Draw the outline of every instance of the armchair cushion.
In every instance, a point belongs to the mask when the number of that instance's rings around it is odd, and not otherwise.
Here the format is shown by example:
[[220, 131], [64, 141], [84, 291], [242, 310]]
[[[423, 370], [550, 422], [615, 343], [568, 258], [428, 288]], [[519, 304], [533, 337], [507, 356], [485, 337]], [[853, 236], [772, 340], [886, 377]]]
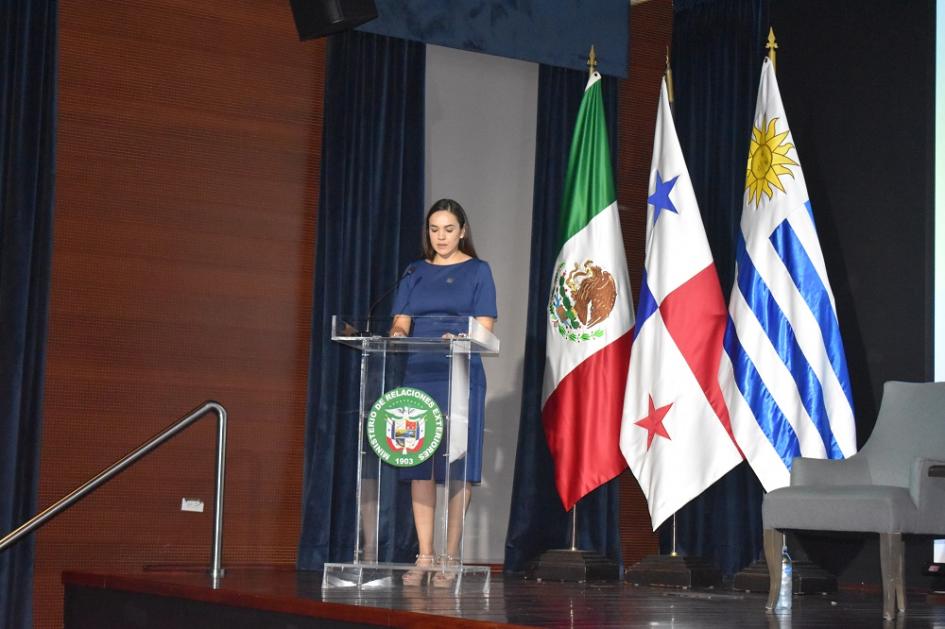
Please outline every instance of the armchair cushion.
[[793, 529], [892, 533], [911, 532], [915, 527], [918, 512], [907, 488], [886, 486], [852, 485], [848, 486], [793, 486], [774, 490], [765, 496], [762, 506], [764, 529]]
[[827, 486], [850, 485], [872, 485], [867, 461], [863, 457], [855, 455], [848, 459], [838, 460], [805, 458], [799, 457], [793, 460], [790, 478], [791, 486]]

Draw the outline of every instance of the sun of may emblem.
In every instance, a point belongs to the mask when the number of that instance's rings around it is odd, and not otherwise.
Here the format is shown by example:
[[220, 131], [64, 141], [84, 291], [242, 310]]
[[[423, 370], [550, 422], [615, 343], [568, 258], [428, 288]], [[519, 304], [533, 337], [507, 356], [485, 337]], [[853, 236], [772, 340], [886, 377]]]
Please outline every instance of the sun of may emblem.
[[604, 329], [592, 329], [606, 319], [612, 311], [616, 301], [617, 291], [616, 283], [612, 275], [590, 260], [586, 260], [582, 265], [575, 262], [570, 271], [565, 263], [561, 263], [556, 270], [553, 288], [548, 308], [551, 326], [565, 339], [575, 342], [581, 342], [603, 337]]
[[748, 201], [757, 207], [763, 194], [770, 199], [773, 194], [773, 187], [785, 192], [779, 177], [783, 175], [794, 176], [788, 166], [799, 165], [786, 154], [793, 148], [793, 144], [784, 142], [789, 134], [789, 129], [777, 134], [776, 125], [778, 118], [774, 118], [758, 127], [753, 127], [746, 173], [746, 190], [748, 190]]

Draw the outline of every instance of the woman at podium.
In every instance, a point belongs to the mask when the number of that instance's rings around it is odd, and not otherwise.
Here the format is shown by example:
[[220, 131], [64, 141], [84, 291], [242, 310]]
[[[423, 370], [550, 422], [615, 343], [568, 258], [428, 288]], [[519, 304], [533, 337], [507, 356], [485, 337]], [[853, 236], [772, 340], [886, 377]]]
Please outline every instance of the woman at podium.
[[[466, 331], [451, 329], [447, 320], [434, 317], [456, 317], [455, 321], [474, 316], [482, 326], [491, 331], [497, 314], [495, 285], [489, 265], [477, 257], [467, 216], [461, 205], [452, 199], [441, 199], [433, 204], [427, 213], [422, 244], [423, 258], [409, 265], [398, 288], [393, 304], [392, 336], [438, 337]], [[480, 356], [473, 354], [470, 366], [470, 385], [468, 411], [468, 441], [465, 459], [450, 465], [449, 473], [441, 451], [417, 466], [399, 469], [399, 479], [411, 482], [412, 505], [419, 546], [417, 566], [432, 566], [434, 562], [434, 535], [436, 496], [436, 484], [463, 478], [461, 466], [465, 463], [465, 483], [451, 483], [445, 561], [455, 562], [460, 550], [462, 514], [468, 506], [471, 495], [471, 485], [481, 483], [482, 457], [486, 380]], [[445, 413], [448, 407], [449, 385], [449, 358], [437, 353], [418, 353], [410, 356], [406, 368], [404, 385], [420, 389], [431, 395]], [[426, 571], [415, 570], [404, 573], [403, 580], [406, 585], [419, 585], [426, 576]], [[449, 578], [449, 573], [435, 573], [434, 582], [439, 578]], [[440, 451], [448, 446], [441, 443]]]

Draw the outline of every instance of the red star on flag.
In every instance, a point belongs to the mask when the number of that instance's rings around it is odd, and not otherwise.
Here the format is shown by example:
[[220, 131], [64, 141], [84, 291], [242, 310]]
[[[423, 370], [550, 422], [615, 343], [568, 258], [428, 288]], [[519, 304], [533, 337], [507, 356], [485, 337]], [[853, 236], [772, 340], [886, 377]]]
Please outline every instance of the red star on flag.
[[647, 430], [648, 434], [647, 441], [647, 452], [649, 449], [655, 435], [671, 439], [663, 424], [664, 417], [669, 411], [673, 404], [671, 403], [656, 409], [652, 395], [648, 395], [649, 403], [649, 408], [648, 415], [644, 418], [634, 423]]

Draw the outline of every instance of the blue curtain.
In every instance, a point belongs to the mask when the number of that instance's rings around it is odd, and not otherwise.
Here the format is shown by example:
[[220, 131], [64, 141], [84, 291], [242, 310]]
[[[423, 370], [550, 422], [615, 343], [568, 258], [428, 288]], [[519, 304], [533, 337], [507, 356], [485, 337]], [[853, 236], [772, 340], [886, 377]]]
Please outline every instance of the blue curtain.
[[[333, 314], [367, 315], [373, 301], [395, 284], [406, 263], [419, 257], [423, 220], [425, 45], [353, 31], [331, 37], [328, 52], [325, 96], [320, 197], [317, 234], [303, 490], [303, 514], [298, 556], [299, 569], [319, 570], [325, 561], [348, 561], [354, 550], [359, 374], [359, 354], [329, 341], [331, 318]], [[403, 561], [416, 554], [408, 485], [392, 487], [391, 502], [381, 506], [382, 528], [397, 539], [380, 539], [381, 559]], [[384, 315], [390, 309], [388, 301], [379, 304], [374, 312]]]
[[[733, 282], [735, 241], [740, 219], [751, 126], [768, 28], [768, 0], [675, 0], [672, 59], [675, 94], [675, 121], [723, 288], [727, 297]], [[744, 462], [677, 513], [677, 545], [683, 553], [709, 558], [727, 575], [731, 575], [761, 555], [761, 503], [763, 492], [759, 481]], [[670, 526], [661, 529], [661, 545], [664, 552], [670, 549]]]
[[[13, 0], [5, 3], [0, 16], [0, 215], [0, 536], [31, 517], [36, 509], [41, 433], [41, 415], [52, 241], [57, 60], [57, 3], [53, 0]], [[0, 626], [11, 629], [32, 628], [33, 542], [31, 537], [0, 554]]]
[[629, 3], [625, 0], [596, 0], [592, 3], [569, 0], [547, 0], [523, 2], [500, 0], [375, 0], [379, 17], [359, 26], [358, 30], [463, 50], [581, 70], [586, 68], [586, 59], [590, 45], [595, 44], [602, 72], [623, 78], [627, 77], [627, 61], [629, 29]]
[[[541, 422], [541, 397], [545, 356], [546, 308], [554, 262], [557, 254], [557, 233], [563, 185], [574, 125], [587, 80], [588, 73], [541, 65], [539, 79], [531, 254], [521, 412], [504, 567], [511, 572], [520, 571], [545, 550], [570, 546], [570, 515], [564, 511], [554, 483], [554, 469]], [[618, 483], [616, 479], [591, 493], [578, 503], [579, 548], [604, 554], [620, 562], [620, 548], [618, 521]], [[617, 164], [617, 80], [605, 77], [602, 87], [613, 164]]]

